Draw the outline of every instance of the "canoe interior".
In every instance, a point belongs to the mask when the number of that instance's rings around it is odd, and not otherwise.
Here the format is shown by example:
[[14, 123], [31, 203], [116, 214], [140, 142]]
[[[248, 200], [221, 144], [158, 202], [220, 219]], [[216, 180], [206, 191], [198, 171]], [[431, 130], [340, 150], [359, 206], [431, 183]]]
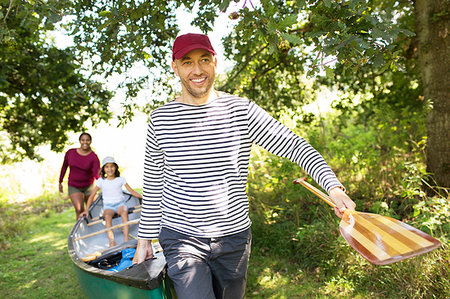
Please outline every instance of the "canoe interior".
[[[117, 246], [110, 248], [106, 232], [96, 233], [105, 229], [105, 222], [98, 218], [103, 215], [103, 201], [101, 193], [91, 206], [88, 217], [79, 219], [73, 228], [68, 239], [68, 251], [74, 265], [77, 277], [88, 298], [102, 298], [106, 296], [110, 298], [176, 298], [171, 282], [165, 274], [166, 262], [158, 243], [154, 244], [154, 252], [157, 252], [153, 259], [144, 262], [124, 269], [118, 272], [110, 272], [107, 268], [119, 263], [122, 256], [122, 250], [128, 248], [136, 248], [137, 241], [138, 223], [129, 225], [129, 242], [124, 242], [122, 227], [114, 229], [114, 239]], [[140, 219], [140, 212], [141, 200], [124, 191], [127, 206], [129, 210], [128, 220], [131, 221]], [[123, 224], [120, 216], [112, 218], [112, 226]], [[86, 258], [95, 255], [95, 259], [85, 262]], [[107, 267], [103, 267], [106, 263]]]
[[[93, 204], [89, 212], [88, 221], [80, 221], [77, 230], [73, 232], [73, 238], [75, 239], [84, 235], [90, 234], [105, 229], [104, 221], [91, 225], [89, 224], [96, 222], [91, 220], [103, 215], [103, 199], [100, 194], [97, 200]], [[74, 242], [74, 249], [79, 257], [81, 258], [93, 253], [107, 249], [109, 246], [109, 241], [106, 233], [101, 233], [101, 234]], [[140, 206], [140, 200], [130, 194], [126, 193], [125, 195], [127, 199], [126, 203], [128, 208], [130, 210], [137, 206]], [[116, 244], [122, 244], [124, 240], [122, 230], [122, 228], [118, 228], [113, 231]], [[128, 239], [137, 238], [138, 224], [129, 225], [129, 234], [134, 237], [130, 237]], [[128, 215], [129, 221], [132, 220], [139, 219], [141, 213], [131, 213]], [[115, 217], [112, 221], [112, 226], [123, 223], [121, 217]]]

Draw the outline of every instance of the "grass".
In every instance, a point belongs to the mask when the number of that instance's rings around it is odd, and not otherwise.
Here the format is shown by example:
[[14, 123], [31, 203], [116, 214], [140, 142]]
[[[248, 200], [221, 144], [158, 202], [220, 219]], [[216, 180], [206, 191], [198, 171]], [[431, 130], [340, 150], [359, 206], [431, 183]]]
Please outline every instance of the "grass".
[[[67, 250], [67, 237], [74, 222], [74, 211], [70, 208], [62, 212], [48, 211], [43, 214], [27, 214], [27, 223], [15, 237], [11, 239], [7, 249], [3, 251], [0, 264], [0, 298], [85, 298], [77, 282]], [[283, 258], [267, 256], [263, 253], [253, 249], [248, 276], [247, 298], [309, 298], [314, 297], [323, 282], [298, 269], [296, 265]]]
[[0, 262], [0, 298], [85, 298], [77, 282], [67, 250], [67, 237], [74, 223], [74, 213], [72, 209], [68, 209], [60, 213], [55, 211], [48, 211], [42, 214], [31, 214], [25, 215], [26, 224], [22, 227], [19, 234], [10, 239], [7, 249], [2, 250]]
[[286, 259], [272, 256], [264, 256], [253, 251], [248, 272], [247, 295], [248, 298], [303, 298], [312, 296], [320, 285], [316, 280], [308, 278], [308, 275], [300, 270]]
[[[74, 223], [74, 212], [69, 202], [57, 196], [46, 195], [29, 201], [27, 205], [14, 206], [4, 203], [0, 212], [0, 216], [4, 219], [9, 217], [10, 221], [3, 221], [0, 230], [0, 236], [2, 250], [0, 264], [0, 298], [86, 298], [78, 285], [70, 258], [67, 252], [67, 237]], [[300, 298], [311, 297], [320, 285], [320, 281], [308, 279], [308, 274], [297, 271], [295, 265], [289, 265], [289, 261], [285, 259], [267, 257], [263, 252], [254, 251], [250, 262], [247, 298]]]
[[[254, 242], [248, 271], [247, 298], [419, 298], [448, 298], [450, 294], [450, 271], [448, 246], [425, 255], [387, 266], [375, 266], [368, 263], [355, 253], [334, 234], [332, 229], [318, 225], [309, 226], [304, 230], [299, 230], [298, 240], [293, 243], [287, 238], [283, 241], [283, 233], [292, 229], [275, 223], [269, 224], [261, 223], [257, 217], [254, 221]], [[76, 278], [72, 263], [67, 252], [67, 237], [74, 223], [75, 214], [69, 201], [56, 195], [45, 195], [17, 206], [0, 201], [0, 253], [0, 298], [85, 298]], [[303, 261], [312, 257], [316, 265]], [[302, 251], [316, 251], [309, 255]], [[334, 244], [325, 240], [335, 240]], [[330, 247], [333, 254], [329, 255]], [[281, 250], [280, 246], [286, 247]], [[320, 259], [321, 254], [325, 255]]]

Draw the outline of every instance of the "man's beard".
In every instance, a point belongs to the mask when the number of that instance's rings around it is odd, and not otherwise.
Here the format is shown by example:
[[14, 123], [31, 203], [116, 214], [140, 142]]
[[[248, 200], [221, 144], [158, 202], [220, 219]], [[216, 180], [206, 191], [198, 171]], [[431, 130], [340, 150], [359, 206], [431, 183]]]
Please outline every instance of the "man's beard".
[[207, 85], [202, 88], [192, 88], [189, 83], [190, 83], [189, 80], [185, 80], [181, 79], [181, 82], [182, 84], [188, 92], [189, 94], [195, 98], [201, 98], [205, 96], [211, 88], [214, 82], [208, 77], [207, 81]]

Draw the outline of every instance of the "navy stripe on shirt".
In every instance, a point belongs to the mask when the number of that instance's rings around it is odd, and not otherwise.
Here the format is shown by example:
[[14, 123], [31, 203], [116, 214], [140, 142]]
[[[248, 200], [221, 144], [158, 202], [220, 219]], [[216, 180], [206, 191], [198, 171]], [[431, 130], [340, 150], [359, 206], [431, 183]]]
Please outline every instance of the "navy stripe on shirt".
[[246, 190], [250, 153], [252, 143], [258, 144], [274, 154], [287, 158], [299, 164], [317, 182], [327, 191], [336, 186], [342, 186], [321, 155], [304, 140], [272, 117], [256, 104], [244, 98], [224, 94], [219, 98], [200, 106], [182, 104], [174, 101], [160, 107], [152, 112], [148, 127], [144, 163], [143, 206], [138, 236], [143, 239], [157, 239], [161, 226], [189, 235], [207, 238], [225, 236], [246, 230], [251, 224], [248, 213], [248, 200]]

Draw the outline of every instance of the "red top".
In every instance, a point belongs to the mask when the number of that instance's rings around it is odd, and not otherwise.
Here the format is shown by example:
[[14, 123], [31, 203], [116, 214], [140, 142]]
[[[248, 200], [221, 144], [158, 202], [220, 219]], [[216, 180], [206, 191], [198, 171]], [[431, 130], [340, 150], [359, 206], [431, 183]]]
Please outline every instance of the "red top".
[[84, 156], [79, 154], [76, 149], [71, 149], [66, 152], [60, 174], [59, 182], [62, 183], [68, 166], [70, 167], [70, 169], [68, 181], [68, 185], [77, 188], [83, 188], [91, 185], [94, 181], [94, 180], [99, 178], [100, 164], [98, 156], [92, 151], [88, 155]]

